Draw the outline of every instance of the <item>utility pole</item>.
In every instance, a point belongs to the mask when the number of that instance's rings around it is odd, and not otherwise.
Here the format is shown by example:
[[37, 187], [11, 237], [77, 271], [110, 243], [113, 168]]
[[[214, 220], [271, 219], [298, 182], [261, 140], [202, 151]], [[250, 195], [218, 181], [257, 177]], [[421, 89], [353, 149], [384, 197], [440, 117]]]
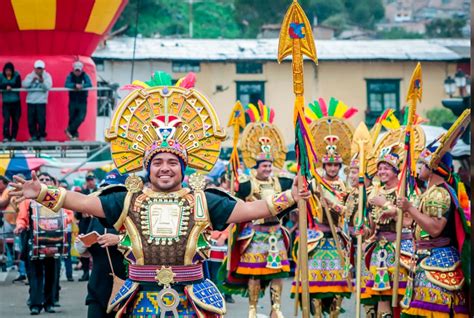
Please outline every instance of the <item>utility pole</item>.
[[192, 38], [193, 38], [193, 0], [189, 0], [189, 33], [189, 37]]

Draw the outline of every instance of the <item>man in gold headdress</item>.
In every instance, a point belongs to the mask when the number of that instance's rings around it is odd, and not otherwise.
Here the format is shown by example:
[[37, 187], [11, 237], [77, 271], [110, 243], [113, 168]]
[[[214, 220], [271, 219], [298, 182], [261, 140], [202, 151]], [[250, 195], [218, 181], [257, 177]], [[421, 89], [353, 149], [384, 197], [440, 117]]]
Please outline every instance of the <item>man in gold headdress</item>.
[[397, 204], [404, 212], [409, 214], [416, 223], [414, 232], [416, 253], [417, 256], [413, 286], [407, 287], [407, 295], [402, 303], [404, 316], [411, 317], [469, 317], [467, 290], [464, 286], [470, 284], [470, 249], [466, 249], [470, 244], [469, 239], [470, 227], [466, 221], [464, 208], [468, 208], [468, 204], [462, 204], [458, 197], [467, 196], [453, 170], [453, 159], [450, 151], [459, 137], [470, 122], [470, 109], [462, 114], [447, 132], [439, 138], [439, 145], [428, 145], [420, 155], [418, 167], [420, 180], [427, 183], [427, 188], [418, 202], [411, 202], [406, 198], [399, 198]]
[[[262, 290], [270, 284], [271, 300], [272, 306], [270, 316], [274, 318], [283, 317], [281, 309], [282, 278], [289, 276], [290, 266], [287, 254], [289, 239], [286, 230], [282, 227], [278, 218], [269, 217], [238, 225], [238, 235], [232, 247], [231, 266], [230, 275], [247, 281], [249, 301], [249, 318], [255, 318], [257, 314], [257, 303]], [[274, 166], [281, 168], [284, 162], [287, 150], [280, 132], [272, 122], [272, 117], [264, 115], [273, 112], [259, 101], [259, 108], [249, 104], [247, 112], [250, 118], [256, 119], [247, 125], [242, 135], [240, 148], [244, 162], [247, 167], [252, 168], [250, 176], [243, 176], [239, 178], [239, 188], [235, 195], [248, 202], [264, 199], [289, 188], [292, 183], [292, 179], [282, 175], [275, 175]]]
[[146, 170], [150, 185], [145, 187], [139, 177], [131, 175], [126, 182], [126, 186], [105, 187], [98, 196], [89, 196], [59, 188], [40, 184], [34, 172], [31, 182], [15, 176], [12, 195], [33, 199], [55, 211], [62, 207], [96, 216], [125, 234], [121, 244], [125, 252], [124, 257], [129, 263], [128, 272], [129, 276], [120, 290], [110, 301], [109, 310], [118, 307], [117, 317], [138, 317], [143, 318], [152, 316], [197, 317], [221, 317], [226, 311], [224, 299], [211, 281], [204, 278], [202, 263], [206, 247], [205, 242], [210, 230], [223, 230], [230, 223], [237, 223], [280, 215], [298, 199], [308, 199], [308, 191], [298, 191], [295, 184], [291, 190], [273, 194], [265, 199], [246, 203], [237, 200], [221, 191], [209, 189], [204, 191], [205, 181], [201, 175], [190, 176], [190, 188], [182, 186], [186, 166], [206, 171], [212, 168], [219, 154], [220, 141], [225, 137], [212, 106], [204, 96], [192, 87], [192, 80], [185, 78], [176, 86], [171, 86], [171, 77], [164, 73], [157, 73], [150, 82], [133, 84], [143, 86], [129, 94], [115, 110], [111, 125], [106, 134], [111, 143], [112, 159], [121, 173]]
[[[353, 288], [347, 284], [347, 275], [349, 275], [349, 263], [348, 250], [350, 243], [347, 237], [341, 233], [345, 216], [344, 199], [346, 195], [346, 187], [339, 175], [343, 162], [343, 157], [336, 151], [340, 138], [336, 135], [329, 135], [324, 138], [327, 145], [326, 152], [322, 157], [323, 180], [329, 185], [331, 190], [320, 188], [315, 190], [321, 206], [315, 217], [316, 227], [308, 230], [308, 261], [310, 296], [312, 305], [312, 311], [315, 317], [322, 317], [323, 311], [329, 312], [330, 316], [336, 318], [340, 314], [343, 297], [350, 297]], [[332, 235], [331, 226], [326, 213], [330, 215], [334, 229], [337, 234], [337, 239], [342, 249], [338, 251], [335, 240]], [[296, 282], [293, 282], [292, 293], [296, 292]], [[293, 249], [297, 249], [299, 242], [299, 237]], [[340, 256], [344, 257], [343, 261]]]
[[[396, 205], [397, 195], [397, 188], [399, 181], [398, 176], [401, 164], [399, 146], [396, 144], [384, 147], [379, 154], [376, 162], [377, 170], [377, 176], [381, 185], [374, 186], [368, 196], [368, 211], [370, 223], [371, 235], [366, 242], [366, 253], [365, 257], [370, 265], [369, 270], [361, 280], [366, 281], [366, 287], [362, 299], [362, 304], [377, 304], [377, 317], [385, 318], [389, 318], [393, 317], [390, 304], [392, 293], [393, 276], [395, 272], [395, 249], [397, 209]], [[398, 295], [404, 295], [407, 281], [407, 268], [400, 267]], [[410, 242], [411, 238], [411, 233], [407, 231], [402, 232], [402, 241]], [[412, 221], [408, 218], [404, 218], [405, 225], [410, 226]]]

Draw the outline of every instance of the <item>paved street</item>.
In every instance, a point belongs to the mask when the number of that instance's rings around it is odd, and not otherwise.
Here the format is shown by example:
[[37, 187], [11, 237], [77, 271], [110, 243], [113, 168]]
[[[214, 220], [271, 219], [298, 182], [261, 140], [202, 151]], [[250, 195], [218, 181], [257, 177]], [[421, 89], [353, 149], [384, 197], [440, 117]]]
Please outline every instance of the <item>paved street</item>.
[[[19, 318], [30, 317], [28, 308], [25, 303], [28, 296], [28, 287], [21, 283], [12, 284], [11, 282], [17, 275], [16, 271], [5, 273], [0, 273], [0, 317], [12, 317]], [[74, 272], [76, 282], [67, 282], [63, 275], [61, 283], [61, 294], [60, 299], [61, 307], [57, 308], [57, 314], [47, 314], [42, 311], [41, 316], [50, 316], [78, 318], [86, 317], [87, 312], [84, 304], [84, 300], [86, 295], [86, 283], [76, 281], [82, 272]], [[239, 297], [235, 297], [237, 303], [228, 305], [228, 315], [225, 317], [238, 318], [242, 318], [247, 316], [247, 299]], [[290, 280], [285, 282], [282, 309], [285, 317], [293, 317], [294, 302], [289, 297]], [[270, 311], [270, 303], [268, 290], [266, 296], [259, 301], [259, 318], [267, 317]], [[355, 317], [355, 313], [354, 309], [355, 305], [353, 299], [344, 301], [344, 307], [347, 312], [339, 317]]]

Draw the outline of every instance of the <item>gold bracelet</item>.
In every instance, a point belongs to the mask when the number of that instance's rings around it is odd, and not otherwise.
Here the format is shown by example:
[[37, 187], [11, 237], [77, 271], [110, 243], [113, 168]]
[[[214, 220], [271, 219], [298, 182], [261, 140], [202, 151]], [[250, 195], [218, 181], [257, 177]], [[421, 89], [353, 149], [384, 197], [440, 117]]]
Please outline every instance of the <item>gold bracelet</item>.
[[43, 200], [46, 195], [48, 190], [48, 186], [44, 185], [46, 184], [41, 184], [41, 189], [39, 194], [35, 200], [35, 201], [39, 202], [43, 201]]
[[52, 186], [47, 186], [42, 183], [40, 193], [35, 201], [36, 201], [46, 207], [55, 212], [59, 211], [62, 207], [66, 198], [67, 190], [63, 188], [60, 188]]
[[295, 204], [295, 200], [294, 200], [292, 195], [291, 190], [287, 190], [287, 191], [275, 194], [266, 198], [265, 199], [268, 208], [271, 214], [271, 215], [276, 216], [280, 213], [287, 209]]

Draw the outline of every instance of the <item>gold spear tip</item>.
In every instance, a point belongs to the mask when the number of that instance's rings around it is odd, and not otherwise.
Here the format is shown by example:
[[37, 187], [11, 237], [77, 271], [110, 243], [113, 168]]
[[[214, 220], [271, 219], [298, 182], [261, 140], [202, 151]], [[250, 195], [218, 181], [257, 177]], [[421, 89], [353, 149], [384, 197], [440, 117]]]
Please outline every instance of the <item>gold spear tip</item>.
[[294, 42], [300, 40], [301, 53], [307, 56], [316, 64], [318, 64], [317, 54], [311, 25], [307, 17], [302, 8], [296, 0], [293, 1], [286, 13], [282, 23], [279, 39], [278, 53], [277, 60], [279, 64], [284, 58], [293, 54]]

